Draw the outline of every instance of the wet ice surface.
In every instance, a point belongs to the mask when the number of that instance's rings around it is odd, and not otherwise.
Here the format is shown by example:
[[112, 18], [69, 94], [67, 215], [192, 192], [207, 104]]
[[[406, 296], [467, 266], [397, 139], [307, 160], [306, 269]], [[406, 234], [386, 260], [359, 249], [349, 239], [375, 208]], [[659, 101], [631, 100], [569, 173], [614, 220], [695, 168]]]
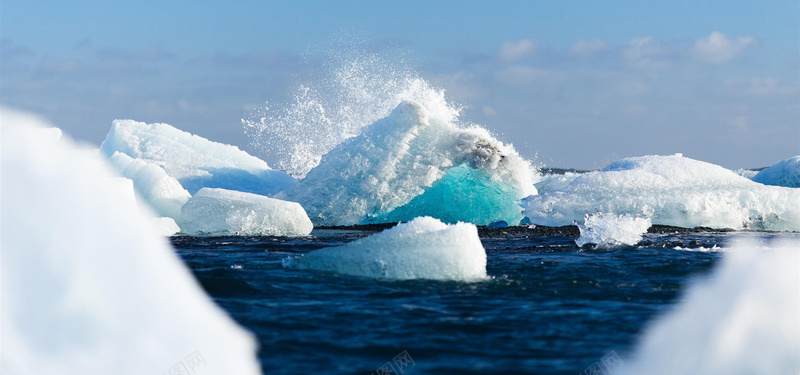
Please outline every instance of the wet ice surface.
[[[310, 236], [298, 238], [256, 237], [197, 238], [173, 237], [173, 243], [210, 295], [238, 321], [255, 333], [261, 345], [260, 360], [265, 373], [371, 373], [406, 350], [415, 363], [404, 373], [579, 373], [613, 350], [621, 356], [631, 352], [647, 322], [675, 303], [680, 292], [694, 277], [707, 274], [723, 253], [716, 250], [736, 235], [732, 232], [646, 233], [639, 246], [602, 250], [580, 250], [575, 243], [576, 229], [530, 231], [517, 228], [480, 230], [487, 257], [487, 272], [493, 280], [471, 283], [422, 280], [392, 281], [283, 268], [281, 260], [324, 247], [344, 244], [374, 231], [317, 229]], [[798, 236], [794, 234], [745, 233], [754, 237]]]

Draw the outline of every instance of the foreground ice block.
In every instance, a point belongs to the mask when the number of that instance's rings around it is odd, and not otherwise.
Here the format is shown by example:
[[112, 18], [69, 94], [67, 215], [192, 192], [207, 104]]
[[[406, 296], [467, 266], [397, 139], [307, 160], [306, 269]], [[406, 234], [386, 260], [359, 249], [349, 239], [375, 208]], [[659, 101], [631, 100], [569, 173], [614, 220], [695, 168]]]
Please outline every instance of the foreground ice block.
[[800, 156], [795, 156], [781, 161], [761, 171], [751, 179], [762, 184], [796, 188], [800, 188]]
[[196, 236], [302, 236], [307, 235], [313, 230], [313, 225], [303, 208], [300, 204], [248, 193], [221, 189], [203, 188], [188, 201], [182, 208], [185, 230], [188, 234]]
[[660, 317], [653, 326], [645, 330], [643, 338], [634, 353], [615, 374], [633, 375], [646, 374], [663, 375], [686, 374], [736, 374], [749, 375], [796, 374], [800, 367], [800, 239], [781, 239], [768, 244], [750, 240], [736, 241], [707, 279], [700, 279], [690, 286], [680, 302], [665, 315]]
[[215, 374], [260, 374], [254, 339], [208, 297], [170, 247], [167, 240], [155, 232], [147, 218], [131, 208], [123, 192], [116, 189], [113, 170], [106, 164], [92, 162], [66, 138], [54, 143], [42, 139], [33, 127], [36, 119], [10, 110], [0, 109], [2, 189], [2, 221], [0, 276], [0, 374], [173, 374], [178, 373]]
[[600, 248], [609, 248], [627, 245], [632, 246], [637, 245], [651, 225], [650, 219], [635, 217], [629, 214], [619, 215], [607, 214], [597, 213], [599, 214], [587, 215], [583, 223], [578, 225], [580, 232], [580, 237], [576, 240], [576, 244], [581, 247], [586, 244], [591, 243], [596, 245]]
[[156, 165], [140, 159], [135, 159], [123, 153], [115, 152], [109, 160], [113, 167], [123, 176], [132, 180], [136, 192], [159, 216], [172, 218], [177, 225], [182, 225], [181, 207], [188, 201], [191, 196], [180, 184], [177, 180], [169, 176], [163, 169]]
[[477, 229], [473, 224], [461, 223], [449, 225], [431, 217], [419, 217], [407, 223], [403, 223], [379, 233], [357, 240], [345, 245], [317, 250], [300, 257], [287, 259], [283, 265], [288, 268], [307, 269], [378, 278], [406, 280], [411, 279], [421, 279], [471, 281], [486, 279], [486, 254], [478, 236]]
[[115, 120], [100, 149], [107, 158], [118, 152], [155, 164], [164, 169], [168, 175], [178, 180], [183, 187], [193, 194], [204, 187], [222, 188], [264, 195], [268, 195], [290, 190], [295, 182], [294, 178], [283, 172], [270, 169], [265, 162], [233, 146], [214, 142], [178, 129], [166, 124], [148, 124], [131, 120]]
[[782, 187], [766, 186], [752, 181], [722, 167], [676, 155], [668, 156], [647, 156], [624, 159], [611, 164], [601, 171], [590, 172], [562, 178], [557, 182], [539, 186], [539, 194], [525, 199], [525, 214], [533, 224], [558, 226], [584, 222], [585, 215], [602, 212], [619, 215], [628, 214], [638, 217], [650, 217], [653, 224], [670, 225], [690, 228], [700, 226], [718, 228], [789, 231], [800, 231], [800, 190]]
[[361, 134], [342, 143], [323, 157], [319, 165], [310, 171], [304, 179], [299, 181], [289, 198], [301, 203], [315, 223], [325, 225], [351, 225], [355, 224], [406, 221], [425, 215], [435, 217], [450, 223], [461, 221], [484, 225], [502, 220], [514, 226], [523, 218], [518, 202], [522, 198], [535, 193], [534, 181], [535, 173], [528, 162], [519, 156], [513, 148], [496, 140], [485, 130], [477, 127], [462, 129], [444, 120], [433, 116], [423, 107], [413, 102], [403, 102], [388, 116], [365, 128]]

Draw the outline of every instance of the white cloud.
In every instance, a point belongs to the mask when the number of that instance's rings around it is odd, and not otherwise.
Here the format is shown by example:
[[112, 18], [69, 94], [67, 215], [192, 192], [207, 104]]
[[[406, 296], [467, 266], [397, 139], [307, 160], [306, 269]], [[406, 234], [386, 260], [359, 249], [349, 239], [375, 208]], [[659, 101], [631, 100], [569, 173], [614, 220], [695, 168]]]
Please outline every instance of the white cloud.
[[492, 116], [496, 115], [496, 111], [494, 108], [487, 106], [483, 106], [482, 110], [485, 115]]
[[498, 56], [501, 61], [508, 62], [513, 62], [522, 58], [535, 52], [537, 48], [537, 44], [529, 39], [524, 39], [517, 42], [510, 41], [504, 42], [498, 53]]
[[602, 40], [597, 39], [589, 41], [583, 40], [577, 42], [570, 47], [568, 51], [571, 55], [584, 58], [588, 58], [591, 57], [597, 53], [607, 50], [608, 48], [607, 44]]
[[644, 37], [633, 39], [629, 42], [627, 47], [623, 51], [623, 57], [627, 60], [633, 62], [642, 62], [649, 61], [665, 52], [664, 48], [656, 40], [651, 37]]
[[698, 40], [695, 44], [693, 50], [695, 57], [704, 62], [715, 64], [726, 62], [743, 53], [746, 48], [756, 43], [756, 39], [752, 37], [739, 37], [734, 40], [727, 38], [724, 34], [714, 31], [708, 37]]
[[757, 96], [776, 96], [791, 95], [800, 92], [800, 89], [796, 86], [785, 84], [776, 79], [764, 78], [754, 78], [750, 80], [747, 92], [752, 95]]

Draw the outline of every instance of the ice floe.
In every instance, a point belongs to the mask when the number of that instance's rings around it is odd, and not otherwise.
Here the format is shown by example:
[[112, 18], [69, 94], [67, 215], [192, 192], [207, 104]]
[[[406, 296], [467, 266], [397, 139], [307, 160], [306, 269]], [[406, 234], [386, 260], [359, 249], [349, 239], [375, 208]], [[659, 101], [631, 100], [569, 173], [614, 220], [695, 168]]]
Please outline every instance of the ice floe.
[[321, 249], [313, 251], [300, 257], [286, 259], [284, 267], [334, 272], [351, 275], [400, 280], [419, 279], [474, 281], [486, 279], [486, 253], [481, 243], [475, 225], [466, 223], [446, 224], [431, 217], [419, 217], [407, 223], [403, 223], [379, 233], [352, 242], [342, 246]]
[[313, 230], [313, 225], [303, 208], [298, 203], [285, 201], [249, 193], [215, 188], [203, 188], [193, 196], [182, 208], [182, 213], [184, 220], [184, 229], [188, 234], [196, 236], [300, 236], [307, 235]]

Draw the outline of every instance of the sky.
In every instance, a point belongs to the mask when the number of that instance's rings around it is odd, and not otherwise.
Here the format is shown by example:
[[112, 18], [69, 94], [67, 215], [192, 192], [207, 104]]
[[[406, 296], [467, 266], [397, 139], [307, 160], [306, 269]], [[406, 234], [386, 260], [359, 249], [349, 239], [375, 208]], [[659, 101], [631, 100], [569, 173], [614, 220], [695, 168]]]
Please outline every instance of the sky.
[[43, 0], [34, 2], [4, 1], [0, 6], [0, 104], [42, 114], [75, 138], [99, 145], [115, 118], [166, 123], [216, 141], [234, 144], [257, 155], [264, 152], [251, 142], [241, 122], [269, 102], [270, 109], [290, 104], [300, 85], [312, 85], [332, 61], [330, 56], [345, 48], [351, 54], [375, 54], [389, 61], [403, 55], [402, 65], [445, 92], [449, 100], [463, 108], [461, 118], [466, 122], [481, 124], [527, 157], [549, 166], [592, 169], [621, 157], [677, 153], [730, 168], [763, 167], [800, 153], [800, 1], [673, 1], [669, 2], [627, 1], [602, 2], [484, 1], [286, 1], [144, 1], [132, 2]]

